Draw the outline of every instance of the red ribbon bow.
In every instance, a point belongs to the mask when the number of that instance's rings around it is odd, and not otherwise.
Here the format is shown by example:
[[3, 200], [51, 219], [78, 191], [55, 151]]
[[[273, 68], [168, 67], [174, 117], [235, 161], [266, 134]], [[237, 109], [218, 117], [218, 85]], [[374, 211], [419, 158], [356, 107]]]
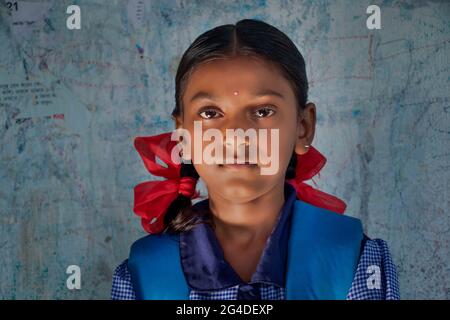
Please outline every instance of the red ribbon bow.
[[305, 154], [301, 155], [297, 154], [296, 177], [286, 181], [294, 186], [297, 192], [297, 197], [301, 200], [315, 206], [329, 210], [341, 214], [345, 212], [346, 207], [346, 203], [340, 199], [332, 195], [323, 192], [303, 182], [310, 179], [319, 173], [326, 163], [327, 159], [316, 149], [314, 147], [310, 146]]
[[[164, 217], [171, 203], [181, 194], [193, 199], [199, 197], [199, 192], [195, 190], [197, 179], [190, 177], [180, 177], [180, 172], [181, 164], [174, 163], [171, 158], [171, 152], [178, 142], [171, 140], [171, 132], [158, 135], [145, 137], [136, 137], [134, 141], [134, 145], [149, 172], [154, 175], [166, 178], [166, 180], [160, 181], [149, 181], [138, 184], [134, 189], [134, 212], [141, 217], [141, 223], [144, 229], [149, 233], [154, 234], [161, 233], [165, 228]], [[166, 168], [157, 163], [156, 156], [168, 166]]]
[[[198, 198], [200, 194], [195, 190], [197, 179], [189, 177], [180, 177], [181, 164], [174, 163], [171, 158], [171, 152], [178, 142], [171, 140], [171, 132], [153, 136], [135, 137], [134, 145], [142, 159], [147, 170], [154, 175], [166, 178], [162, 181], [149, 181], [138, 184], [134, 189], [134, 212], [141, 217], [141, 224], [148, 233], [155, 234], [160, 233], [165, 229], [164, 217], [170, 204], [181, 194], [193, 199]], [[318, 151], [310, 145], [308, 152], [302, 155], [297, 155], [296, 177], [286, 181], [295, 187], [299, 199], [310, 204], [342, 214], [346, 208], [345, 202], [331, 195], [318, 190], [303, 182], [312, 178], [322, 169], [326, 162], [326, 158]], [[164, 167], [157, 163], [156, 156], [168, 166]]]

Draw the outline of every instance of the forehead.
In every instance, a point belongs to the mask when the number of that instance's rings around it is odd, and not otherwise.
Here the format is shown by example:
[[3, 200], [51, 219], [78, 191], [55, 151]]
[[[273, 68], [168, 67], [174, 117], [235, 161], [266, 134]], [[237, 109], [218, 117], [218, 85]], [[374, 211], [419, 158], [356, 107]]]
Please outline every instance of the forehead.
[[289, 81], [283, 76], [280, 69], [276, 64], [269, 61], [253, 57], [244, 57], [240, 56], [238, 57], [217, 59], [203, 63], [194, 69], [187, 82], [185, 93], [183, 98], [187, 100], [199, 91], [211, 92], [217, 95], [228, 95], [236, 90], [244, 94], [261, 91], [261, 89], [270, 89], [280, 92], [285, 95], [293, 94]]

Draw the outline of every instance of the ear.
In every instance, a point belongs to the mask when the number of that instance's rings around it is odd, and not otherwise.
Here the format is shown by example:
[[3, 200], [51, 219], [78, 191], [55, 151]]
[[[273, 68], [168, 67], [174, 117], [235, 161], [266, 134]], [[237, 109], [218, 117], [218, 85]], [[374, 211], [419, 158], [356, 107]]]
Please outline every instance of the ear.
[[295, 152], [300, 155], [305, 154], [309, 148], [305, 146], [310, 146], [314, 138], [316, 121], [316, 108], [314, 103], [309, 102], [301, 112], [298, 117], [297, 132], [297, 136], [295, 148]]

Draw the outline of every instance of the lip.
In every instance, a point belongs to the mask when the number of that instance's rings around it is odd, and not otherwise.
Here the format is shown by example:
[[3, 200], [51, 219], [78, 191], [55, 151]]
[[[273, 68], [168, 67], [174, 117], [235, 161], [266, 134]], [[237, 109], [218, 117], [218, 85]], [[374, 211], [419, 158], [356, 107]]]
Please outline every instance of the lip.
[[246, 163], [244, 164], [220, 164], [219, 167], [227, 168], [232, 169], [250, 169], [259, 167], [255, 164]]

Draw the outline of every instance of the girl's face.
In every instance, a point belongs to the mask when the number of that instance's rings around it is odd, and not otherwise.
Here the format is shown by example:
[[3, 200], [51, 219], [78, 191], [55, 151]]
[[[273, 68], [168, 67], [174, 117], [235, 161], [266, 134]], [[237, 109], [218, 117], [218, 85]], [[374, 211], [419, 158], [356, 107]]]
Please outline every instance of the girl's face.
[[[315, 122], [315, 106], [310, 103], [300, 115], [292, 87], [273, 63], [260, 59], [248, 57], [236, 57], [225, 59], [218, 59], [203, 63], [189, 76], [182, 100], [183, 104], [182, 115], [177, 119], [177, 128], [187, 129], [192, 137], [191, 146], [192, 161], [199, 175], [205, 183], [210, 196], [216, 195], [234, 202], [243, 202], [250, 201], [268, 192], [277, 186], [284, 183], [286, 170], [294, 149], [299, 155], [307, 151], [304, 145], [309, 145], [313, 139]], [[222, 134], [223, 139], [220, 143], [224, 156], [230, 147], [226, 142], [226, 129], [241, 129], [245, 131], [251, 128], [256, 130], [267, 129], [267, 144], [258, 143], [256, 147], [258, 152], [265, 152], [269, 158], [277, 163], [263, 164], [258, 156], [257, 165], [247, 165], [231, 166], [216, 164], [197, 163], [193, 145], [201, 143], [204, 150], [213, 141], [203, 141], [202, 137], [194, 138], [194, 121], [202, 125], [203, 132], [211, 128], [218, 129]], [[276, 173], [267, 175], [261, 175], [261, 168], [269, 166], [277, 167]], [[271, 129], [278, 129], [279, 136], [278, 143], [272, 138]], [[236, 157], [238, 152], [237, 142], [229, 152]], [[245, 150], [248, 159], [250, 145]], [[278, 157], [271, 154], [271, 150], [278, 153]]]

